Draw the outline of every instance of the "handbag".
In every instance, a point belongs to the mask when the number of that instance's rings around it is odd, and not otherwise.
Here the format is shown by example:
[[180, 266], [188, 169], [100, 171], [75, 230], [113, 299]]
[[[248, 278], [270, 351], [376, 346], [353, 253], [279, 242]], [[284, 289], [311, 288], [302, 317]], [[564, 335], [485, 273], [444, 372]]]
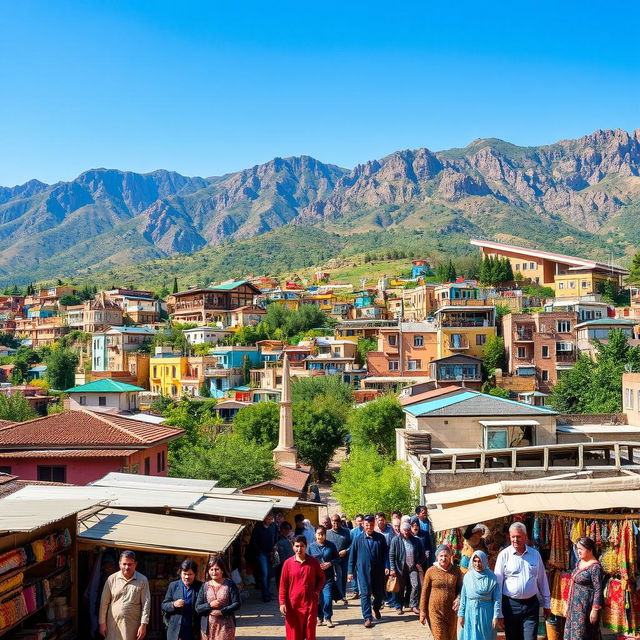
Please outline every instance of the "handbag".
[[395, 593], [400, 592], [401, 586], [399, 578], [395, 576], [389, 575], [386, 582], [386, 586], [385, 590], [388, 592]]

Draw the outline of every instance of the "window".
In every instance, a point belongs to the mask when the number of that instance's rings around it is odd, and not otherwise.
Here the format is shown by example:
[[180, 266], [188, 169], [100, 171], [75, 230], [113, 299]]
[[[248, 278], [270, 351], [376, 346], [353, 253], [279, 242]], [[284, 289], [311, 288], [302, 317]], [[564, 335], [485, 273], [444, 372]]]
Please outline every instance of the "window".
[[389, 370], [391, 371], [395, 371], [399, 370], [399, 361], [397, 360], [389, 360]]
[[563, 321], [559, 320], [558, 322], [557, 320], [557, 331], [560, 333], [569, 333], [571, 329], [570, 321]]
[[424, 344], [424, 339], [422, 335], [415, 335], [413, 341], [414, 348], [415, 347], [422, 347]]
[[569, 283], [569, 287], [571, 288], [575, 288], [575, 283], [574, 281], [570, 281]]
[[485, 344], [486, 340], [486, 334], [477, 334], [476, 337], [476, 345], [478, 346], [482, 346]]
[[164, 450], [161, 452], [162, 470], [163, 471], [167, 470], [166, 469], [166, 453]]
[[518, 347], [517, 350], [517, 358], [520, 359], [525, 359], [526, 357], [526, 348], [524, 347]]
[[588, 285], [588, 281], [584, 280], [583, 279], [582, 284], [581, 282], [583, 288], [588, 288], [589, 284]]
[[485, 430], [486, 449], [501, 449], [509, 447], [508, 436], [508, 430], [505, 428], [496, 429], [493, 428]]
[[548, 358], [549, 356], [549, 348], [547, 345], [543, 345], [542, 348], [542, 357], [544, 358]]
[[42, 466], [38, 465], [37, 470], [37, 477], [38, 481], [53, 482], [66, 482], [66, 466]]
[[530, 270], [534, 270], [536, 267], [536, 263], [532, 262], [528, 264], [530, 265], [529, 266]]
[[564, 284], [565, 283], [562, 282], [558, 283], [558, 289], [564, 289]]
[[625, 388], [624, 392], [625, 400], [625, 409], [633, 409], [633, 390], [629, 388]]
[[522, 265], [522, 269], [525, 270], [527, 270], [527, 263], [523, 263]]
[[573, 344], [569, 342], [560, 342], [556, 343], [556, 353], [563, 353], [572, 352], [573, 350]]
[[548, 370], [542, 370], [541, 373], [541, 377], [542, 381], [548, 381], [549, 379], [549, 374]]
[[150, 475], [150, 457], [145, 457], [144, 464], [144, 475]]
[[417, 359], [413, 359], [415, 360], [408, 360], [407, 365], [408, 370], [419, 370], [423, 367], [422, 366], [421, 360]]
[[176, 367], [174, 366], [172, 366], [172, 377], [175, 378], [176, 378]]
[[107, 404], [107, 399], [105, 396], [102, 396], [98, 397], [98, 405], [101, 406], [106, 406]]
[[389, 334], [388, 341], [390, 346], [397, 346], [397, 335], [395, 334], [391, 334], [390, 336]]
[[160, 452], [158, 452], [156, 456], [156, 460], [157, 472], [161, 472], [162, 470], [162, 457]]
[[87, 405], [86, 404], [86, 396], [80, 396], [79, 399], [79, 404], [83, 406]]
[[520, 265], [519, 263], [515, 265], [515, 269], [516, 271], [520, 271]]
[[153, 377], [156, 378], [157, 378], [157, 367], [155, 364], [153, 367]]

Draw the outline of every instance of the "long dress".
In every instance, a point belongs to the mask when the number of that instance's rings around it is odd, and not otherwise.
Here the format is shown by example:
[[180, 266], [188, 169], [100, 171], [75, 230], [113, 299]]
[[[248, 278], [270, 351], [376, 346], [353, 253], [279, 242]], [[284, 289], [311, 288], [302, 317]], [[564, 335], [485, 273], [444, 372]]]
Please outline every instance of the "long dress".
[[208, 633], [201, 632], [201, 640], [234, 640], [236, 636], [235, 633], [235, 623], [232, 615], [214, 615], [217, 610], [228, 605], [230, 600], [229, 587], [224, 584], [216, 585], [210, 580], [206, 585], [206, 597], [208, 602], [219, 601], [220, 605], [209, 613], [208, 626]]
[[591, 624], [589, 620], [590, 613], [593, 606], [603, 607], [602, 568], [597, 561], [584, 568], [580, 569], [578, 565], [572, 573], [569, 594], [567, 602], [567, 615], [564, 633], [564, 640], [600, 640], [600, 618], [596, 624]]
[[324, 584], [325, 577], [318, 560], [306, 553], [304, 561], [300, 562], [294, 556], [287, 559], [283, 564], [279, 590], [279, 604], [286, 606], [285, 624], [286, 640], [316, 640], [317, 611], [319, 594]]
[[[493, 618], [501, 618], [501, 595], [495, 574], [487, 568], [488, 562], [487, 555], [481, 551], [475, 551], [470, 558], [470, 569], [464, 577], [460, 601], [458, 616], [464, 618], [464, 625], [459, 640], [492, 640], [496, 635], [493, 625]], [[477, 555], [483, 562], [483, 571], [479, 572], [473, 568], [473, 559]]]
[[425, 572], [420, 601], [420, 615], [426, 617], [428, 625], [435, 640], [455, 640], [457, 631], [457, 615], [453, 608], [454, 601], [460, 593], [462, 588], [462, 575], [459, 568], [452, 564], [446, 571], [435, 564]]

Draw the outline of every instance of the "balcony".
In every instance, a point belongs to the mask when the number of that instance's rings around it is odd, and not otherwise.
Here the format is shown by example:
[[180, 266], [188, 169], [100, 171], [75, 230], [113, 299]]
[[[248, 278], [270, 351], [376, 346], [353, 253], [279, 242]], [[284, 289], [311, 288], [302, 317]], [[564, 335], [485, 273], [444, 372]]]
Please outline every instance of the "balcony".
[[514, 342], [529, 342], [533, 341], [533, 330], [528, 328], [518, 328], [514, 333], [513, 338]]
[[222, 367], [206, 367], [204, 371], [204, 376], [215, 377], [223, 377], [242, 374], [242, 367], [230, 367], [226, 368]]
[[561, 352], [556, 352], [555, 356], [556, 362], [559, 365], [572, 364], [576, 362], [576, 352], [572, 351], [568, 352], [565, 351]]
[[452, 336], [449, 341], [448, 346], [449, 351], [461, 351], [469, 349], [470, 345], [468, 340], [462, 337], [456, 340]]

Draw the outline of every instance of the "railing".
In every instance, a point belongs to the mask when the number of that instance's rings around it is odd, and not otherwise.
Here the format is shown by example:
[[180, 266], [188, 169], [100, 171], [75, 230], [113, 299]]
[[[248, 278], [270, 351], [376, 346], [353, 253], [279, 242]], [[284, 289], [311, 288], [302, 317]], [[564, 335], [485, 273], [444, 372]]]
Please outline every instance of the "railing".
[[465, 350], [470, 348], [469, 341], [463, 338], [459, 340], [454, 340], [450, 339], [448, 345], [448, 349], [453, 351], [454, 350]]
[[556, 352], [555, 356], [556, 362], [561, 363], [572, 363], [576, 362], [576, 354], [574, 350], [570, 352]]
[[206, 367], [204, 371], [204, 376], [216, 376], [237, 375], [242, 372], [242, 368], [238, 367], [231, 367], [227, 368], [221, 367]]
[[608, 468], [619, 470], [623, 467], [627, 469], [640, 467], [640, 442], [601, 442], [515, 447], [503, 449], [480, 449], [474, 452], [420, 455], [419, 458], [427, 473], [480, 473], [541, 471], [556, 470], [600, 470]]
[[525, 330], [517, 330], [514, 334], [514, 341], [533, 341], [533, 332]]

